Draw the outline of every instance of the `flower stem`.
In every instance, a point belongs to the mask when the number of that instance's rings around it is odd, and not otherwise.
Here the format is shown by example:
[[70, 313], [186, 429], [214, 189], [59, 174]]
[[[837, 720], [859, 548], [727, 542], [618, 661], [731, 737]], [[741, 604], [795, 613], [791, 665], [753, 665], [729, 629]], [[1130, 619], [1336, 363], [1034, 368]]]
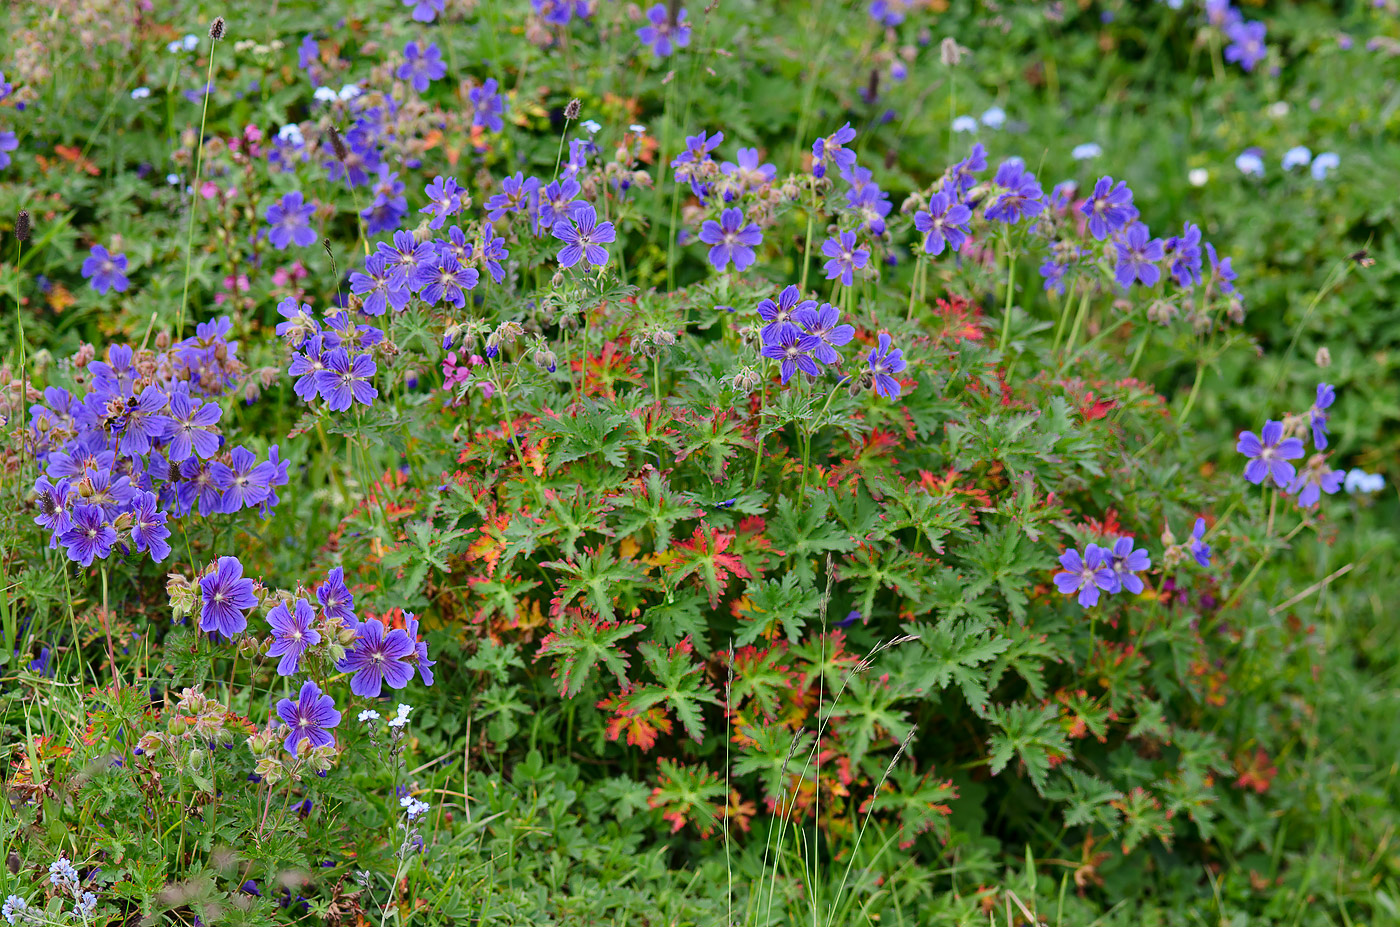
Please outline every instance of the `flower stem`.
[[189, 220], [187, 226], [187, 235], [184, 278], [181, 301], [177, 323], [177, 340], [182, 340], [189, 285], [191, 263], [193, 226], [199, 195], [198, 187], [202, 166], [202, 157], [204, 145], [204, 136], [209, 100], [212, 95], [212, 74], [217, 43], [211, 37], [208, 68], [197, 148], [196, 165], [191, 187]]
[[1198, 361], [1195, 379], [1192, 387], [1182, 411], [1179, 416], [1179, 424], [1184, 426], [1193, 407], [1203, 381], [1205, 366], [1203, 362]]
[[814, 178], [809, 178], [812, 196], [812, 207], [808, 217], [805, 243], [802, 254], [803, 265], [799, 288], [802, 293], [806, 293], [806, 285], [810, 262], [810, 254], [812, 243], [817, 206], [817, 199], [816, 182]]

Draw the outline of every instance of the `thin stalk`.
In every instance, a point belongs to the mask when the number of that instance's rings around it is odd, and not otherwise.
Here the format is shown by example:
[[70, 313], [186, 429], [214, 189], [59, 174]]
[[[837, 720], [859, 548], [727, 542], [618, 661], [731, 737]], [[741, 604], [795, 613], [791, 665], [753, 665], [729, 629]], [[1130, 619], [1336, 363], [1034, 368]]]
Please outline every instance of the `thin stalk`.
[[192, 241], [194, 218], [198, 202], [198, 186], [201, 172], [205, 130], [209, 100], [212, 95], [212, 74], [217, 43], [211, 37], [208, 67], [197, 148], [196, 166], [191, 186], [189, 219], [187, 225], [187, 235], [184, 278], [181, 301], [177, 324], [177, 340], [182, 340], [189, 285], [192, 250]]
[[1007, 353], [1012, 305], [1015, 289], [1016, 254], [1014, 250], [1010, 248], [1008, 243], [1008, 277], [1006, 287], [1006, 295], [1003, 321], [999, 345], [999, 350], [1004, 360]]
[[812, 207], [808, 217], [805, 243], [802, 254], [803, 267], [799, 286], [799, 290], [805, 294], [810, 262], [810, 254], [814, 230], [815, 219], [817, 210], [817, 195], [815, 179], [809, 178], [812, 195]]
[[1199, 392], [1203, 379], [1205, 367], [1204, 362], [1198, 361], [1195, 378], [1192, 387], [1182, 411], [1179, 417], [1179, 424], [1184, 425], [1188, 418]]

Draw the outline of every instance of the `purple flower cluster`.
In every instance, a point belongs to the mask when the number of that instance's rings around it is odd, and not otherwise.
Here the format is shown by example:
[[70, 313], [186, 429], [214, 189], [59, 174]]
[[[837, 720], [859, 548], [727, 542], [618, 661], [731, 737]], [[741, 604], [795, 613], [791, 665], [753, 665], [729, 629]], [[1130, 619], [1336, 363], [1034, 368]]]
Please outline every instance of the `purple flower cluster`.
[[189, 516], [197, 503], [202, 517], [256, 507], [265, 513], [278, 503], [276, 487], [287, 484], [287, 465], [273, 445], [265, 461], [243, 446], [225, 450], [218, 426], [222, 413], [218, 398], [232, 393], [244, 372], [235, 341], [228, 341], [231, 322], [226, 318], [198, 325], [196, 334], [159, 353], [113, 344], [103, 360], [87, 364], [91, 378], [84, 396], [53, 385], [45, 390], [44, 402], [32, 405], [30, 441], [44, 472], [34, 484], [38, 511], [35, 521], [50, 532], [50, 548], [63, 546], [68, 557], [84, 566], [132, 548], [159, 563], [169, 555], [169, 519]]
[[[1336, 391], [1330, 384], [1321, 383], [1316, 387], [1314, 403], [1304, 416], [1286, 416], [1284, 421], [1268, 420], [1258, 435], [1247, 430], [1238, 437], [1236, 450], [1248, 458], [1243, 475], [1248, 482], [1258, 485], [1270, 479], [1280, 491], [1296, 496], [1299, 507], [1308, 508], [1317, 505], [1323, 493], [1334, 494], [1342, 487], [1347, 472], [1331, 469], [1323, 452], [1329, 444], [1328, 411], [1335, 401]], [[1290, 462], [1305, 457], [1306, 451], [1304, 440], [1296, 435], [1310, 433], [1316, 452], [1301, 470]]]
[[309, 306], [290, 298], [279, 304], [278, 311], [287, 320], [276, 327], [278, 335], [287, 339], [295, 351], [288, 373], [296, 378], [293, 388], [298, 397], [309, 402], [318, 396], [326, 401], [329, 409], [335, 412], [345, 411], [355, 404], [370, 406], [379, 393], [372, 383], [377, 366], [370, 353], [371, 348], [384, 340], [382, 330], [368, 325], [356, 325], [346, 311], [338, 311], [325, 318], [326, 328], [315, 319]]
[[[1082, 557], [1076, 548], [1069, 548], [1058, 558], [1063, 570], [1053, 577], [1059, 592], [1065, 595], [1077, 594], [1077, 601], [1083, 607], [1088, 608], [1098, 603], [1101, 591], [1111, 594], [1126, 591], [1134, 595], [1140, 594], [1145, 586], [1137, 574], [1152, 567], [1150, 557], [1145, 549], [1135, 548], [1132, 536], [1124, 536], [1116, 539], [1112, 548], [1104, 548], [1094, 544], [1087, 545]], [[1206, 548], [1207, 563], [1210, 549]]]

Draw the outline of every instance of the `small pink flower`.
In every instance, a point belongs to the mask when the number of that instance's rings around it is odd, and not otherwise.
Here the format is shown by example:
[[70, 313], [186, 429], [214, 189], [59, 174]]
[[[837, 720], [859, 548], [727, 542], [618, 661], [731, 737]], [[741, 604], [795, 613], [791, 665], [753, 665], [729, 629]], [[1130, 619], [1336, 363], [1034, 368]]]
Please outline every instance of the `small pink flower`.
[[200, 193], [203, 198], [207, 199], [211, 199], [218, 195], [220, 191], [218, 185], [212, 181], [207, 181], [200, 187]]

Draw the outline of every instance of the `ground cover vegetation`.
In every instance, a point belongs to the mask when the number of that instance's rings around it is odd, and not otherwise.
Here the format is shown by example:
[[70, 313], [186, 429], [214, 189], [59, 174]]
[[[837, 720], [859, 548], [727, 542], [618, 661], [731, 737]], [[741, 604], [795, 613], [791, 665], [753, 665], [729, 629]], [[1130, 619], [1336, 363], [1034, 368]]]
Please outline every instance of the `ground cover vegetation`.
[[0, 80], [0, 447], [0, 717], [4, 786], [0, 895], [7, 924], [1164, 924], [1381, 924], [1400, 918], [1395, 713], [1400, 331], [1397, 215], [1400, 13], [1395, 3], [985, 2], [498, 0], [185, 3], [58, 0], [8, 6]]

